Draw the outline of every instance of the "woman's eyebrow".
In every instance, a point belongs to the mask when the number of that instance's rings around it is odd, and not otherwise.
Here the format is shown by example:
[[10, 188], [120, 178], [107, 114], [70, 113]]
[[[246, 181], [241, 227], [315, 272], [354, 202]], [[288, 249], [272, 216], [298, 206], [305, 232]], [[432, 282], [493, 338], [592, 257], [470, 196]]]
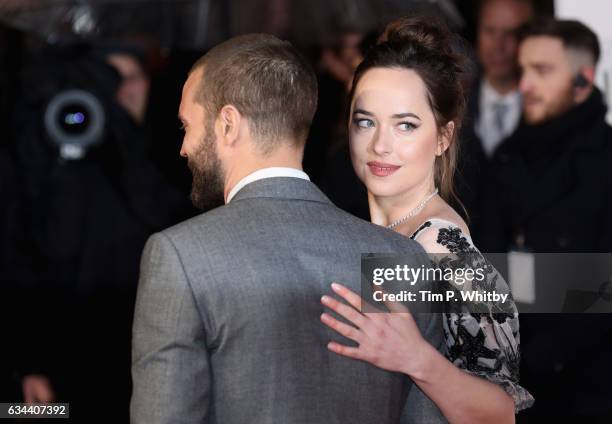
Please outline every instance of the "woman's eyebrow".
[[415, 118], [419, 120], [421, 120], [420, 117], [415, 114], [410, 112], [405, 112], [407, 113], [400, 113], [392, 115], [392, 118], [397, 119], [399, 119], [409, 117]]
[[355, 109], [353, 112], [353, 114], [361, 114], [369, 116], [374, 116], [374, 114], [365, 110], [361, 109]]
[[[421, 120], [421, 118], [415, 114], [410, 112], [406, 112], [404, 113], [393, 114], [390, 118], [396, 119], [400, 119], [408, 117], [411, 117], [416, 119]], [[353, 111], [353, 114], [362, 114], [368, 116], [373, 116], [375, 115], [371, 112], [358, 108]]]

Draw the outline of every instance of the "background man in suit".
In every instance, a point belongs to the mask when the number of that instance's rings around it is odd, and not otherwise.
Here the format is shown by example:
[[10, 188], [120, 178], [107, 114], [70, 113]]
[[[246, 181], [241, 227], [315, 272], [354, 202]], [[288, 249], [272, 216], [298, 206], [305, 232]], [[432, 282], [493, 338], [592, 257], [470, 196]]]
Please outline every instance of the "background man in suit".
[[[329, 340], [342, 340], [320, 323], [321, 295], [329, 292], [330, 281], [341, 281], [359, 291], [361, 252], [424, 254], [410, 239], [350, 216], [333, 206], [300, 169], [304, 144], [316, 106], [317, 90], [315, 76], [290, 45], [266, 34], [236, 37], [216, 47], [195, 64], [184, 87], [179, 114], [186, 130], [180, 155], [186, 157], [193, 176], [192, 201], [201, 208], [224, 205], [151, 237], [143, 254], [133, 330], [133, 391], [131, 413], [133, 423], [361, 423], [446, 422], [440, 412], [407, 377], [334, 354], [325, 347]], [[441, 323], [435, 313], [415, 316], [425, 339], [442, 350]]]
[[476, 43], [478, 60], [481, 72], [479, 78], [474, 82], [468, 101], [466, 118], [462, 138], [464, 152], [461, 156], [459, 186], [460, 198], [466, 207], [472, 224], [472, 234], [479, 245], [481, 206], [484, 183], [494, 171], [490, 167], [491, 158], [502, 141], [515, 131], [521, 116], [521, 97], [518, 89], [519, 71], [517, 60], [518, 42], [516, 34], [518, 28], [531, 19], [534, 13], [532, 2], [528, 0], [483, 0], [479, 5]]
[[519, 27], [526, 23], [533, 15], [533, 6], [529, 0], [489, 0], [483, 2], [480, 10], [477, 40], [478, 59], [482, 67], [482, 76], [475, 91], [473, 124], [475, 133], [486, 156], [490, 158], [500, 142], [515, 130], [519, 122], [521, 114], [520, 93], [518, 89], [519, 76], [517, 58], [518, 42], [516, 34]]

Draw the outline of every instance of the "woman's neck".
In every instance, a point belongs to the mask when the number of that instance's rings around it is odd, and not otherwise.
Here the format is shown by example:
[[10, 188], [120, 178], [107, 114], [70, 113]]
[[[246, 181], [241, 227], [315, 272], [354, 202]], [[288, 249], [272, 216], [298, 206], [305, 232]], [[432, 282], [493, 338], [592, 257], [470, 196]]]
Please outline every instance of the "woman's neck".
[[408, 215], [430, 194], [435, 190], [433, 181], [420, 185], [400, 194], [393, 196], [376, 196], [368, 191], [368, 197], [371, 220], [374, 223], [383, 226], [387, 226], [396, 221]]

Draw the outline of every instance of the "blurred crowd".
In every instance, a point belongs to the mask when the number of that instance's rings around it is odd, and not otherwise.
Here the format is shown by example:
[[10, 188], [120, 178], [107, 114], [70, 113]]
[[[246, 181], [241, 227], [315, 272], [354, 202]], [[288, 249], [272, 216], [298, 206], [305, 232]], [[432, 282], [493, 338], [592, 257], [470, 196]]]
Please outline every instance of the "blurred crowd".
[[[127, 422], [130, 391], [130, 332], [141, 250], [150, 234], [199, 213], [189, 203], [191, 176], [179, 153], [181, 135], [176, 117], [183, 80], [199, 52], [177, 51], [163, 52], [137, 39], [63, 46], [49, 45], [29, 34], [3, 27], [0, 33], [0, 267], [2, 286], [0, 325], [5, 338], [0, 359], [0, 401], [70, 401], [73, 417], [96, 416], [86, 421]], [[463, 126], [457, 187], [462, 204], [454, 205], [467, 217], [475, 244], [484, 252], [611, 252], [612, 236], [612, 129], [606, 122], [607, 105], [594, 80], [601, 49], [596, 35], [584, 23], [546, 18], [537, 3], [525, 0], [485, 0], [470, 4], [474, 28], [464, 34], [474, 42], [456, 46], [466, 58], [465, 86], [469, 88], [468, 113]], [[612, 417], [611, 390], [605, 388], [612, 379], [607, 359], [612, 353], [612, 315], [521, 315], [522, 383], [537, 399], [534, 407], [518, 415], [518, 422], [541, 422], [543, 417], [567, 417], [603, 423]], [[303, 47], [319, 77], [319, 105], [305, 152], [304, 169], [337, 206], [368, 221], [367, 193], [353, 172], [348, 145], [347, 120], [352, 75], [365, 50], [377, 39], [377, 27], [366, 33], [360, 26], [342, 25], [329, 45]], [[48, 105], [61, 94], [75, 90], [92, 94], [101, 108], [100, 115], [82, 116], [69, 102], [53, 116]], [[68, 142], [96, 124], [100, 120], [101, 132], [76, 153]]]

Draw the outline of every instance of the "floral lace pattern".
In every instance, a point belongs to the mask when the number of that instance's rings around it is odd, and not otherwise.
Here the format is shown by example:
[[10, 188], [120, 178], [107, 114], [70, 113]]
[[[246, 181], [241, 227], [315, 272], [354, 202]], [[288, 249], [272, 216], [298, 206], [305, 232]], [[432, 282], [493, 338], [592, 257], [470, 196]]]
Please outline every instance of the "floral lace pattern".
[[500, 386], [513, 398], [516, 412], [531, 406], [535, 400], [530, 393], [519, 384], [520, 345], [519, 322], [518, 313], [507, 284], [498, 272], [483, 256], [459, 227], [448, 221], [437, 219], [430, 219], [420, 226], [410, 238], [417, 240], [424, 235], [437, 246], [424, 245], [426, 251], [441, 251], [452, 255], [437, 256], [437, 266], [444, 268], [464, 267], [481, 268], [485, 270], [486, 277], [481, 281], [474, 280], [470, 289], [492, 291], [508, 294], [508, 301], [502, 305], [498, 303], [480, 304], [479, 312], [469, 310], [459, 302], [446, 302], [444, 309], [443, 327], [447, 346], [447, 357], [456, 366], [471, 374], [484, 378]]

